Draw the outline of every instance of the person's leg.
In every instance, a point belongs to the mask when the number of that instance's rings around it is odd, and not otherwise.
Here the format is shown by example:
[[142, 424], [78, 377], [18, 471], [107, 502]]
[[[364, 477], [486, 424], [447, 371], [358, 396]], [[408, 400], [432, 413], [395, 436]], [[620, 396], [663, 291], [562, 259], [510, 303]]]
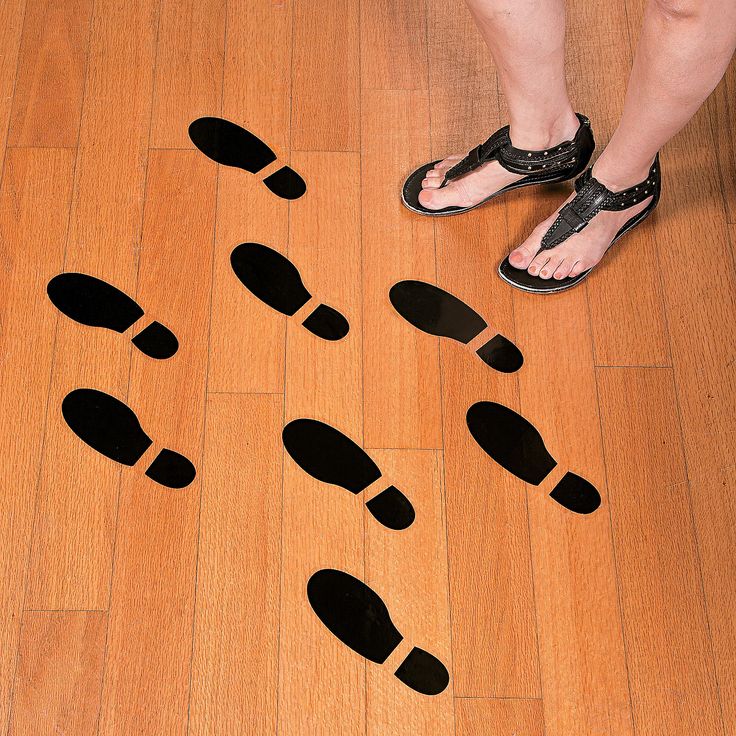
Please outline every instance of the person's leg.
[[[514, 146], [529, 150], [541, 150], [573, 138], [580, 124], [569, 102], [564, 72], [565, 0], [465, 0], [492, 54], [501, 86], [509, 108], [510, 137]], [[428, 208], [439, 209], [449, 206], [468, 206], [480, 201], [497, 190], [521, 177], [505, 170], [496, 162], [491, 162], [439, 190], [444, 174], [452, 165], [464, 157], [465, 153], [447, 158], [428, 174], [419, 197], [421, 204]]]
[[[619, 191], [643, 181], [658, 150], [688, 122], [721, 79], [736, 46], [736, 2], [732, 0], [650, 0], [645, 12], [643, 25], [629, 82], [622, 118], [608, 145], [594, 165], [593, 176], [613, 191]], [[541, 239], [556, 217], [556, 213], [540, 225], [510, 257], [511, 265], [544, 278], [574, 276], [596, 264], [602, 257], [619, 228], [650, 201], [646, 200], [634, 208], [620, 212], [602, 212], [593, 219], [587, 228], [553, 249], [539, 252]]]

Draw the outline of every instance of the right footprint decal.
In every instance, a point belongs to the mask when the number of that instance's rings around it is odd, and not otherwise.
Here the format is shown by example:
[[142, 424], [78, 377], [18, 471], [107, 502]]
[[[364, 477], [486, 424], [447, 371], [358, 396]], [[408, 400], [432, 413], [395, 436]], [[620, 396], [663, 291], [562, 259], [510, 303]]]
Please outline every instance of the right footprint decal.
[[[143, 430], [134, 412], [122, 402], [112, 396], [94, 389], [80, 388], [69, 393], [62, 402], [62, 413], [66, 422], [75, 434], [93, 449], [115, 461], [128, 466], [134, 466], [153, 443]], [[192, 482], [196, 474], [193, 464], [183, 455], [168, 449], [162, 449], [145, 472], [147, 476], [159, 484], [172, 488], [183, 488]]]
[[[405, 280], [396, 284], [390, 289], [389, 298], [396, 311], [412, 325], [423, 331], [436, 336], [449, 337], [465, 344], [470, 342], [489, 326], [486, 321], [470, 307], [452, 294], [432, 284], [414, 280]], [[476, 350], [480, 358], [489, 366], [500, 372], [509, 373], [519, 370], [523, 363], [522, 352], [509, 340], [501, 334], [497, 334]]]
[[[238, 168], [256, 174], [277, 159], [276, 153], [254, 134], [232, 122], [216, 117], [203, 117], [192, 122], [189, 127], [189, 137], [200, 151], [219, 164]], [[291, 200], [301, 197], [306, 192], [306, 185], [301, 176], [288, 166], [283, 166], [263, 180], [268, 189], [281, 198]]]
[[[111, 284], [89, 275], [81, 273], [62, 273], [51, 279], [47, 286], [47, 293], [53, 304], [67, 316], [79, 323], [90, 326], [106, 328], [121, 333], [125, 332], [144, 315], [144, 311], [134, 300]], [[177, 337], [167, 328], [158, 322], [154, 321], [130, 339], [134, 345], [150, 358], [165, 359], [174, 355], [178, 348]]]
[[[277, 251], [259, 243], [244, 243], [239, 245], [232, 251], [231, 260], [233, 271], [246, 288], [262, 301], [272, 308], [288, 316], [292, 316], [313, 297], [305, 287], [298, 270], [287, 258]], [[349, 324], [346, 318], [338, 311], [324, 304], [319, 304], [302, 323], [304, 327], [317, 336], [330, 341], [340, 340], [349, 333]]]
[[[307, 585], [307, 595], [314, 612], [331, 633], [347, 646], [372, 662], [383, 664], [404, 638], [392, 622], [386, 605], [374, 591], [358, 579], [342, 571], [331, 569], [324, 569], [313, 574]], [[444, 691], [449, 682], [449, 674], [443, 663], [433, 655], [415, 646], [395, 672], [396, 677], [413, 690], [425, 695], [436, 695]]]
[[[467, 425], [474, 439], [487, 454], [501, 466], [522, 480], [536, 486], [540, 485], [557, 464], [547, 450], [540, 434], [526, 419], [509, 408], [494, 402], [483, 401], [473, 404], [467, 412]], [[567, 472], [548, 495], [570, 511], [580, 514], [591, 514], [600, 506], [601, 500], [599, 493], [590, 482], [572, 472]]]
[[[287, 424], [282, 433], [285, 448], [294, 461], [307, 473], [322, 482], [337, 485], [357, 495], [381, 477], [382, 473], [365, 451], [348, 437], [329, 425], [313, 419], [298, 419]], [[382, 525], [394, 530], [403, 530], [410, 526], [415, 518], [415, 512], [411, 503], [402, 492], [392, 485], [368, 501], [365, 506]]]

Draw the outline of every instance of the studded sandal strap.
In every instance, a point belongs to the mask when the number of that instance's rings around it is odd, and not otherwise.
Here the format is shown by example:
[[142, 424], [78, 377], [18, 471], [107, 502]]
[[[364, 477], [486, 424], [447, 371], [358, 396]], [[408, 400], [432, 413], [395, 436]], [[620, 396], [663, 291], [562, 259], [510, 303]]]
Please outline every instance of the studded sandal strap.
[[592, 167], [588, 168], [575, 182], [576, 195], [574, 199], [562, 207], [555, 221], [545, 234], [541, 242], [542, 250], [550, 249], [560, 244], [586, 227], [591, 220], [602, 210], [617, 211], [630, 208], [650, 196], [658, 195], [661, 185], [658, 156], [656, 156], [646, 180], [635, 186], [620, 192], [613, 192], [591, 175]]
[[581, 123], [574, 138], [550, 149], [535, 151], [519, 149], [512, 145], [509, 134], [509, 126], [505, 126], [497, 131], [486, 141], [469, 152], [467, 156], [446, 172], [443, 185], [478, 168], [489, 161], [496, 160], [502, 167], [511, 172], [525, 175], [553, 174], [575, 166], [580, 150], [591, 136], [589, 119], [581, 114], [576, 114]]

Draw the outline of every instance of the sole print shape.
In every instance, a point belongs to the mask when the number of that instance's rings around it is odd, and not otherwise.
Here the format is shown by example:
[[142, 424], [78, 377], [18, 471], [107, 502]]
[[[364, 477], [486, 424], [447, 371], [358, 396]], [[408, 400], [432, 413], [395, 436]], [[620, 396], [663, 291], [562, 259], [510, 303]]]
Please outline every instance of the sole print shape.
[[[396, 311], [408, 322], [422, 331], [440, 337], [448, 337], [467, 345], [470, 342], [488, 327], [487, 322], [467, 304], [452, 294], [432, 284], [415, 280], [404, 280], [396, 284], [390, 289], [389, 298]], [[511, 373], [520, 369], [523, 364], [523, 355], [516, 345], [501, 334], [497, 334], [476, 350], [477, 355], [490, 367], [500, 372]]]
[[[534, 486], [539, 486], [557, 465], [557, 461], [548, 452], [540, 434], [531, 423], [511, 409], [495, 402], [482, 401], [472, 405], [467, 413], [467, 424], [471, 434], [477, 443], [493, 460], [520, 479]], [[568, 470], [548, 495], [559, 504], [576, 514], [591, 514], [601, 505], [601, 496], [589, 481]]]
[[[381, 471], [364, 450], [352, 440], [334, 427], [319, 421], [305, 418], [295, 420], [286, 425], [282, 433], [284, 446], [291, 458], [307, 473], [321, 482], [339, 486], [357, 495], [382, 477]], [[415, 512], [410, 500], [392, 484], [365, 503], [366, 507], [378, 522], [393, 530], [407, 529], [415, 520]]]
[[[70, 272], [60, 274], [51, 279], [47, 286], [47, 293], [51, 301], [63, 314], [77, 322], [88, 326], [105, 328], [123, 334], [144, 316], [144, 310], [129, 296], [111, 284], [87, 274]], [[153, 321], [131, 338], [132, 343], [144, 354], [155, 359], [166, 359], [171, 357], [179, 350], [177, 337], [166, 327], [157, 321]]]
[[[365, 658], [377, 664], [383, 664], [404, 638], [392, 622], [387, 606], [375, 592], [360, 580], [340, 570], [324, 569], [313, 574], [307, 584], [307, 596], [313, 611], [329, 631], [344, 644]], [[444, 691], [449, 683], [449, 674], [447, 668], [437, 657], [418, 647], [414, 647], [394, 673], [399, 680], [412, 689], [424, 695], [437, 695]]]
[[[189, 136], [196, 147], [209, 158], [219, 164], [242, 169], [253, 174], [257, 174], [278, 159], [270, 147], [254, 134], [238, 125], [225, 119], [214, 117], [202, 117], [192, 122], [189, 127]], [[300, 198], [306, 191], [306, 185], [301, 176], [288, 166], [284, 165], [273, 173], [263, 179], [263, 182], [272, 193], [286, 200], [294, 200]]]
[[[106, 457], [127, 466], [134, 466], [153, 443], [143, 430], [134, 412], [125, 404], [113, 396], [94, 389], [80, 388], [69, 393], [62, 402], [62, 414], [70, 429], [85, 443]], [[163, 486], [177, 489], [187, 487], [196, 477], [195, 467], [185, 456], [168, 449], [161, 449], [145, 472], [146, 476]]]
[[[298, 269], [283, 255], [277, 251], [259, 243], [244, 243], [237, 246], [231, 253], [231, 266], [236, 276], [247, 289], [268, 306], [277, 311], [291, 317], [313, 297], [303, 283]], [[316, 336], [329, 341], [336, 341], [346, 337], [350, 328], [347, 319], [336, 309], [321, 303], [303, 320], [302, 325]]]

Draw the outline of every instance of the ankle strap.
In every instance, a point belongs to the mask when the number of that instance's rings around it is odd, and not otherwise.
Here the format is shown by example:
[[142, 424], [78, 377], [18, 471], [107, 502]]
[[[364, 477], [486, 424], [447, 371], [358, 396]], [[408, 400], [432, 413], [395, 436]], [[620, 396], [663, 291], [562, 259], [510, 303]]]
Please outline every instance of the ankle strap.
[[470, 151], [467, 156], [446, 172], [443, 185], [474, 170], [492, 160], [498, 161], [502, 167], [513, 173], [530, 175], [553, 174], [569, 168], [574, 168], [582, 150], [592, 144], [592, 137], [589, 118], [579, 113], [575, 113], [581, 123], [574, 138], [549, 149], [534, 151], [516, 148], [510, 143], [509, 126], [505, 126], [497, 131], [486, 141]]
[[661, 176], [658, 153], [651, 167], [646, 180], [621, 192], [613, 192], [592, 176], [592, 167], [588, 168], [575, 182], [576, 195], [573, 200], [561, 208], [555, 221], [545, 234], [541, 242], [541, 249], [546, 250], [555, 247], [586, 227], [591, 220], [601, 211], [618, 211], [630, 208], [653, 195], [657, 200], [661, 189]]

